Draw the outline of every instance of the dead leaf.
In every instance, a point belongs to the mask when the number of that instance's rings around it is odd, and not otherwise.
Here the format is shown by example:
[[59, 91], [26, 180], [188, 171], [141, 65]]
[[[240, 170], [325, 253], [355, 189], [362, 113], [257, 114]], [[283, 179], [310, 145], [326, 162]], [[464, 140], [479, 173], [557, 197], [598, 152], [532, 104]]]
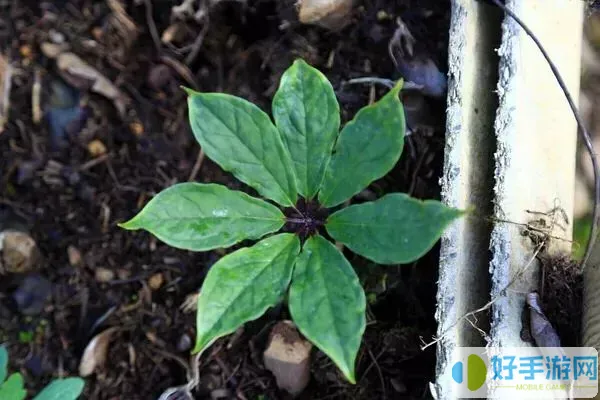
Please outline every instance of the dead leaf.
[[126, 62], [131, 53], [130, 51], [138, 37], [139, 33], [139, 29], [132, 18], [127, 13], [124, 6], [120, 0], [107, 0], [107, 3], [112, 12], [109, 20], [108, 31], [106, 35], [102, 34], [103, 41], [107, 46], [109, 51], [118, 59], [122, 62]]
[[184, 313], [188, 313], [195, 312], [197, 309], [197, 304], [198, 300], [199, 292], [194, 292], [194, 293], [187, 295], [183, 302], [180, 306], [180, 308]]
[[57, 58], [59, 54], [63, 53], [63, 52], [67, 51], [68, 47], [68, 45], [64, 44], [56, 44], [48, 42], [45, 42], [40, 45], [40, 48], [43, 54], [47, 57], [53, 59]]
[[350, 21], [351, 12], [354, 4], [354, 0], [302, 0], [299, 4], [299, 21], [305, 24], [315, 24], [334, 31], [340, 30], [347, 25]]
[[390, 55], [395, 63], [398, 63], [397, 57], [405, 58], [414, 57], [414, 48], [416, 40], [402, 19], [398, 17], [396, 21], [397, 27], [389, 43], [388, 48]]
[[110, 281], [114, 279], [115, 276], [115, 272], [109, 269], [102, 267], [96, 267], [95, 270], [95, 280], [101, 283], [105, 283]]
[[178, 43], [184, 38], [185, 34], [185, 24], [180, 22], [175, 22], [177, 23], [172, 24], [166, 28], [161, 37], [161, 41], [166, 44]]
[[113, 13], [112, 15], [116, 22], [116, 26], [121, 32], [123, 36], [130, 39], [133, 35], [137, 36], [138, 29], [136, 24], [127, 13], [123, 5], [120, 1], [116, 0], [107, 0], [107, 4]]
[[67, 249], [67, 253], [69, 262], [70, 265], [76, 267], [81, 265], [83, 260], [81, 252], [75, 246], [71, 245], [69, 245]]
[[32, 119], [34, 124], [39, 125], [42, 120], [41, 95], [42, 85], [42, 73], [40, 68], [36, 67], [34, 71], [34, 82], [32, 88]]
[[388, 45], [388, 51], [397, 69], [405, 80], [416, 84], [420, 91], [426, 95], [434, 97], [442, 97], [446, 92], [447, 84], [446, 77], [439, 69], [434, 62], [423, 49], [418, 48], [416, 40], [402, 19], [398, 17], [396, 30]]
[[119, 330], [117, 327], [113, 327], [107, 329], [94, 337], [85, 348], [79, 367], [79, 375], [82, 377], [86, 377], [92, 375], [98, 368], [102, 368], [106, 362], [108, 347], [112, 338], [113, 334]]
[[532, 292], [527, 294], [527, 298], [526, 300], [530, 310], [530, 333], [538, 347], [560, 347], [560, 338], [550, 322], [546, 317], [541, 309], [539, 295], [537, 292]]
[[123, 93], [107, 78], [96, 69], [88, 64], [75, 54], [68, 51], [62, 46], [56, 45], [49, 43], [43, 43], [41, 47], [44, 54], [56, 60], [57, 67], [62, 78], [71, 85], [81, 90], [86, 90], [94, 92], [103, 96], [112, 101], [122, 118], [126, 117], [126, 107], [129, 102], [127, 96]]

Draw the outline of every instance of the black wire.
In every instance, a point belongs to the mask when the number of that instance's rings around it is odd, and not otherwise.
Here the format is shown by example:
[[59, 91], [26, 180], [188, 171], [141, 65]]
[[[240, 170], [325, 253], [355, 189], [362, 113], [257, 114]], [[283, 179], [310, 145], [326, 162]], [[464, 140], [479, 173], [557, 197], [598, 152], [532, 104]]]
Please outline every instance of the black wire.
[[518, 23], [523, 30], [528, 34], [535, 43], [549, 65], [569, 104], [578, 125], [578, 131], [582, 139], [589, 154], [592, 163], [594, 176], [594, 202], [591, 231], [582, 263], [582, 269], [584, 268], [591, 255], [597, 234], [600, 194], [600, 175], [598, 171], [598, 163], [596, 155], [594, 151], [590, 135], [584, 124], [571, 95], [555, 64], [551, 60], [545, 49], [537, 37], [517, 15], [498, 0], [490, 0], [497, 6]]

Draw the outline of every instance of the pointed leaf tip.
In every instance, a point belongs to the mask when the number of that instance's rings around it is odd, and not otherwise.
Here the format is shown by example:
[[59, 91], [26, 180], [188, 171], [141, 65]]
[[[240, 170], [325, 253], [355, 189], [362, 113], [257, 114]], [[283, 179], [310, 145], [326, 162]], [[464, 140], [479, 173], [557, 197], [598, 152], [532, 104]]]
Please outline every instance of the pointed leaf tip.
[[243, 324], [259, 317], [269, 308], [277, 304], [283, 299], [290, 282], [295, 261], [300, 249], [300, 242], [297, 236], [289, 233], [284, 233], [264, 239], [251, 247], [241, 249], [227, 255], [215, 263], [208, 272], [198, 297], [197, 320], [197, 334], [196, 343], [193, 353], [203, 352], [207, 348], [217, 339], [233, 332]]
[[308, 63], [302, 58], [299, 58], [295, 59], [292, 65], [304, 65], [312, 67], [309, 63]]
[[180, 88], [185, 91], [188, 96], [191, 96], [198, 93], [198, 92], [192, 89], [182, 85], [181, 84]]
[[135, 228], [133, 223], [132, 223], [135, 218], [135, 217], [127, 221], [122, 222], [117, 224], [118, 227], [127, 230], [134, 230], [138, 228]]
[[326, 168], [330, 160], [332, 150], [339, 132], [340, 120], [340, 111], [333, 87], [325, 75], [299, 58], [284, 73], [281, 78], [279, 87], [273, 99], [272, 106], [273, 116], [278, 130], [291, 157], [298, 191], [304, 198], [311, 199], [316, 195], [321, 185]]
[[396, 82], [394, 86], [391, 90], [391, 92], [396, 94], [397, 96], [399, 93], [402, 89], [404, 85], [404, 80], [401, 78]]
[[129, 230], [143, 229], [151, 233], [163, 242], [177, 248], [195, 251], [202, 251], [228, 247], [246, 239], [258, 239], [267, 234], [278, 230], [285, 224], [285, 217], [278, 208], [262, 200], [217, 184], [205, 184], [188, 182], [174, 185], [164, 190], [150, 200], [140, 212], [130, 220], [118, 225], [123, 228]]
[[330, 162], [327, 167], [318, 197], [321, 204], [329, 208], [339, 205], [359, 192], [372, 182], [386, 175], [394, 166], [400, 157], [404, 146], [405, 126], [404, 111], [398, 95], [403, 81], [399, 81], [396, 85], [377, 102], [361, 108], [352, 121], [348, 122], [339, 135]]
[[217, 164], [223, 169], [232, 173], [236, 178], [252, 187], [263, 196], [287, 207], [293, 206], [296, 202], [298, 194], [293, 169], [292, 161], [278, 131], [267, 114], [254, 104], [242, 98], [222, 93], [196, 93], [188, 98], [189, 119], [192, 131], [207, 157]]
[[353, 205], [336, 212], [329, 217], [326, 223], [326, 229], [331, 237], [347, 246], [350, 250], [379, 264], [403, 264], [411, 262], [421, 257], [434, 246], [448, 226], [456, 219], [464, 215], [464, 211], [448, 207], [438, 201], [430, 200], [423, 201], [412, 198], [403, 193], [391, 193], [375, 201]]
[[354, 270], [342, 253], [330, 242], [317, 234], [307, 240], [297, 260], [289, 292], [289, 308], [293, 320], [302, 334], [333, 360], [350, 383], [356, 383], [355, 374], [355, 361], [366, 325], [366, 301], [364, 291]]

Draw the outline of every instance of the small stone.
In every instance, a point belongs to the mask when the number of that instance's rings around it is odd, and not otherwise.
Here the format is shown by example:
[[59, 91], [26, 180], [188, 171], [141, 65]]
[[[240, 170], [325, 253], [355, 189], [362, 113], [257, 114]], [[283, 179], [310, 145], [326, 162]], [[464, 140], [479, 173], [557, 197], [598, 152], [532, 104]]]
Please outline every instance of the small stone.
[[212, 390], [210, 396], [212, 400], [229, 399], [231, 398], [231, 392], [230, 390], [225, 388], [221, 388], [221, 389]]
[[299, 6], [298, 16], [301, 23], [318, 25], [333, 31], [338, 31], [350, 23], [352, 19], [351, 16], [354, 4], [354, 0], [303, 0], [298, 2]]
[[70, 265], [76, 267], [76, 266], [80, 266], [82, 263], [82, 257], [81, 253], [75, 246], [69, 245], [67, 249], [67, 253], [69, 262]]
[[26, 315], [37, 315], [41, 313], [52, 291], [52, 283], [39, 274], [32, 274], [25, 277], [12, 296], [20, 312]]
[[26, 360], [24, 365], [27, 370], [35, 377], [39, 377], [43, 374], [44, 370], [43, 369], [42, 360], [39, 355], [34, 354]]
[[172, 79], [172, 74], [170, 68], [166, 65], [160, 64], [152, 67], [149, 72], [147, 80], [149, 86], [156, 90], [160, 90], [166, 86]]
[[33, 238], [25, 233], [17, 231], [5, 231], [0, 233], [0, 249], [2, 252], [2, 256], [0, 264], [0, 273], [24, 273], [35, 269], [37, 263], [40, 259], [39, 251]]
[[29, 161], [22, 161], [19, 165], [17, 171], [17, 183], [20, 185], [24, 184], [30, 181], [34, 178], [35, 174], [40, 167], [42, 163], [38, 160], [31, 160]]
[[20, 53], [23, 58], [31, 58], [32, 54], [32, 49], [30, 45], [27, 44], [20, 46], [19, 51]]
[[406, 386], [403, 382], [398, 379], [394, 378], [393, 377], [390, 381], [392, 386], [396, 392], [401, 393], [403, 394], [407, 392], [407, 390]]
[[74, 186], [81, 182], [81, 176], [77, 170], [73, 168], [66, 166], [67, 167], [63, 167], [61, 171], [61, 175], [66, 181], [69, 185]]
[[81, 183], [83, 184], [78, 185], [76, 190], [76, 194], [78, 198], [88, 203], [93, 201], [96, 191], [94, 188], [86, 183]]
[[66, 39], [64, 34], [53, 29], [50, 29], [48, 33], [49, 39], [54, 43], [59, 45], [65, 43]]
[[139, 138], [139, 137], [143, 136], [144, 131], [144, 127], [142, 123], [139, 121], [135, 121], [131, 123], [130, 123], [129, 127], [131, 132], [137, 137]]
[[163, 274], [161, 273], [157, 273], [155, 274], [154, 274], [150, 277], [148, 282], [149, 286], [152, 290], [157, 290], [162, 286], [164, 281]]
[[275, 325], [271, 331], [268, 346], [264, 353], [264, 362], [267, 369], [272, 372], [276, 379], [277, 384], [279, 388], [285, 390], [294, 396], [298, 395], [304, 390], [308, 383], [310, 378], [310, 353], [312, 348], [312, 344], [303, 338], [291, 321], [281, 321]]
[[102, 28], [97, 26], [95, 27], [93, 27], [91, 31], [92, 35], [93, 36], [95, 40], [101, 40], [104, 35], [104, 32]]
[[146, 332], [146, 336], [149, 341], [155, 345], [161, 347], [166, 347], [166, 342], [156, 335], [156, 333], [151, 331], [147, 331], [149, 332]]
[[106, 154], [107, 150], [107, 149], [103, 142], [97, 139], [95, 139], [89, 143], [87, 148], [89, 153], [92, 157], [97, 157]]
[[210, 364], [209, 362], [208, 369], [209, 371], [214, 374], [218, 374], [221, 373], [222, 369], [220, 365], [216, 362], [211, 362]]
[[131, 277], [131, 273], [129, 270], [122, 268], [121, 268], [117, 270], [117, 277], [121, 280], [125, 280], [130, 278]]
[[186, 352], [191, 348], [192, 344], [192, 340], [190, 336], [186, 333], [184, 333], [179, 339], [177, 345], [177, 350], [181, 352]]
[[393, 17], [389, 14], [388, 14], [386, 10], [379, 10], [376, 15], [378, 21], [390, 20]]
[[103, 283], [109, 282], [110, 281], [114, 279], [115, 275], [114, 271], [111, 270], [106, 268], [100, 267], [99, 267], [95, 269], [95, 277], [96, 281]]
[[204, 374], [201, 376], [201, 380], [202, 388], [208, 391], [212, 392], [212, 391], [217, 389], [222, 386], [222, 380], [219, 375], [211, 374]]

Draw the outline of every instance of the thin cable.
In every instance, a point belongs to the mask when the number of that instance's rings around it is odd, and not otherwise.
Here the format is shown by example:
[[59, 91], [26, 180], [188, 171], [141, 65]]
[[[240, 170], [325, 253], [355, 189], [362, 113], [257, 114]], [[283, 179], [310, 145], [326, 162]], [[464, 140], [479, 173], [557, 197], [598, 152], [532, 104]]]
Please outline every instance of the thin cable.
[[591, 255], [597, 234], [600, 194], [600, 177], [597, 158], [595, 154], [589, 132], [585, 126], [569, 91], [556, 66], [552, 61], [540, 41], [518, 16], [512, 11], [498, 0], [491, 0], [495, 5], [503, 10], [508, 15], [531, 37], [546, 60], [551, 69], [567, 100], [577, 122], [579, 132], [591, 159], [594, 177], [594, 204], [592, 218], [592, 224], [590, 236], [586, 247], [586, 251], [581, 265], [583, 270]]

